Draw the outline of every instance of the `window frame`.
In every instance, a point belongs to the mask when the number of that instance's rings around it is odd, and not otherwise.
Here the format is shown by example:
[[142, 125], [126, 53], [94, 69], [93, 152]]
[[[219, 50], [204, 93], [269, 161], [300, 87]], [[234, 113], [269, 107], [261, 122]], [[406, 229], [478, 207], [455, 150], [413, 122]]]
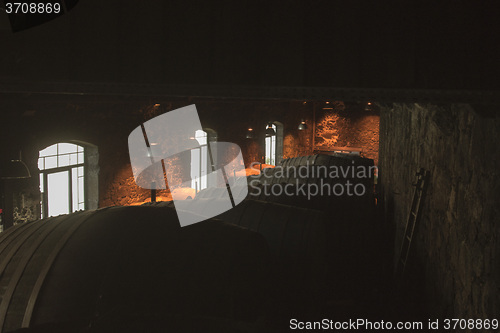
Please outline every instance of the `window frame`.
[[[41, 218], [45, 218], [49, 217], [48, 212], [49, 205], [48, 198], [48, 175], [51, 174], [63, 172], [68, 172], [68, 211], [71, 213], [83, 209], [83, 210], [88, 209], [87, 190], [87, 185], [86, 150], [84, 146], [75, 143], [67, 142], [57, 142], [39, 151], [39, 155], [38, 161], [41, 197]], [[59, 166], [59, 156], [76, 154], [77, 163], [73, 164]], [[75, 146], [76, 151], [63, 153], [59, 153], [59, 144], [70, 144]], [[49, 157], [56, 157], [57, 159], [56, 167], [48, 168], [45, 167], [45, 159]], [[76, 194], [77, 206], [75, 210], [73, 206], [74, 199], [73, 190], [73, 176], [76, 171], [76, 180], [77, 192]], [[56, 153], [51, 155], [41, 156], [40, 155], [45, 149], [56, 146]], [[79, 179], [83, 177], [82, 186], [82, 197], [80, 197], [79, 186]], [[40, 159], [43, 159], [43, 169], [40, 169]], [[79, 155], [81, 152], [83, 161], [79, 162]], [[83, 168], [80, 176], [79, 174], [79, 167]], [[79, 205], [83, 203], [83, 208]]]

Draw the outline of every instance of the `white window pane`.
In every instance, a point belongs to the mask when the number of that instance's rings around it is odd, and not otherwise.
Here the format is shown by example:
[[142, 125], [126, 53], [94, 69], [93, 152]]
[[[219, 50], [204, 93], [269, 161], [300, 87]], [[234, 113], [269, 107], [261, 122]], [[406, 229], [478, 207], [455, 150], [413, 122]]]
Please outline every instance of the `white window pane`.
[[207, 146], [203, 146], [199, 149], [201, 149], [201, 173], [202, 175], [206, 175], [207, 173], [207, 168], [208, 164], [207, 157]]
[[201, 188], [203, 189], [207, 187], [207, 168], [208, 164], [207, 155], [207, 146], [203, 146], [202, 148], [201, 146], [201, 174], [202, 176], [200, 182]]
[[78, 197], [78, 185], [77, 168], [72, 168], [72, 211], [74, 211], [78, 210], [79, 205], [78, 202], [79, 202]]
[[203, 145], [207, 144], [207, 134], [206, 132], [201, 130], [197, 130], [195, 133], [195, 139], [200, 143], [198, 144]]
[[45, 156], [56, 155], [57, 153], [57, 144], [50, 146], [40, 151], [39, 156], [41, 157]]
[[72, 165], [77, 164], [77, 154], [75, 153], [73, 153], [68, 155], [69, 157], [69, 165]]
[[83, 202], [84, 200], [84, 179], [85, 178], [81, 177], [79, 178], [78, 179], [78, 202]]
[[77, 163], [79, 164], [84, 163], [84, 153], [82, 152], [80, 153], [78, 153], [78, 159]]
[[200, 150], [201, 149], [197, 148], [191, 150], [191, 179], [192, 179], [191, 183], [191, 187], [195, 189], [199, 190], [199, 186], [200, 168]]
[[78, 209], [80, 210], [84, 210], [85, 208], [84, 203], [82, 202], [80, 203], [79, 204]]
[[[47, 193], [48, 216], [57, 215], [77, 210], [84, 207], [84, 190], [83, 186], [84, 180], [84, 170], [83, 167], [74, 168], [70, 171], [64, 171], [46, 175], [50, 178], [45, 185]], [[59, 143], [46, 148], [39, 153], [38, 165], [40, 170], [45, 170], [60, 167], [66, 167], [84, 162], [84, 147], [70, 143]], [[40, 190], [43, 191], [43, 176], [40, 177]], [[69, 193], [70, 182], [71, 180], [72, 193]], [[66, 178], [71, 174], [71, 179]], [[72, 205], [69, 207], [71, 201]]]
[[68, 170], [63, 172], [53, 173], [47, 175], [48, 189], [48, 216], [54, 216], [69, 213], [69, 191], [68, 174]]
[[59, 155], [58, 158], [58, 165], [59, 167], [66, 166], [70, 165], [70, 160], [69, 155]]
[[[275, 165], [276, 153], [276, 136], [274, 135], [275, 136], [266, 137], [265, 140], [265, 163], [268, 164]], [[276, 131], [276, 126], [272, 124], [272, 128]]]
[[40, 219], [44, 218], [43, 217], [43, 199], [42, 201], [44, 190], [44, 185], [43, 178], [44, 180], [43, 173], [41, 173], [39, 174], [40, 182], [40, 190], [41, 194], [40, 199], [40, 208], [41, 206], [40, 215]]
[[68, 143], [59, 143], [59, 148], [58, 153], [60, 154], [64, 154], [68, 153], [77, 152], [77, 145]]
[[50, 156], [45, 158], [45, 169], [56, 168], [57, 166], [57, 156]]
[[276, 146], [276, 136], [272, 136], [271, 139], [271, 155], [270, 153], [271, 159], [271, 163], [269, 164], [275, 165]]
[[43, 193], [44, 191], [44, 185], [43, 180], [44, 176], [43, 178], [43, 173], [41, 173], [39, 174], [40, 180], [40, 192]]
[[207, 188], [207, 176], [202, 176], [201, 178], [200, 176], [199, 183], [200, 189], [204, 189]]
[[270, 149], [270, 137], [266, 137], [265, 140], [265, 162], [266, 164], [270, 163], [270, 158], [271, 154]]

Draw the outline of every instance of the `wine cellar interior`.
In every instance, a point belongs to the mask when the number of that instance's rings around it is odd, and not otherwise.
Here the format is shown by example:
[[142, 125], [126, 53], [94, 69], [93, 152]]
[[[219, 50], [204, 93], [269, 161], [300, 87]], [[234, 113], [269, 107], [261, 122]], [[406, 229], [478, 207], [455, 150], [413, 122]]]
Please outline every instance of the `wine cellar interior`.
[[[500, 306], [500, 176], [500, 69], [497, 42], [500, 25], [491, 2], [293, 1], [286, 3], [257, 1], [188, 3], [156, 0], [145, 3], [89, 0], [63, 1], [65, 14], [43, 23], [29, 15], [10, 17], [0, 10], [0, 217], [0, 332], [286, 332], [296, 330], [347, 329], [340, 324], [364, 319], [361, 331], [380, 330], [381, 322], [411, 324], [410, 331], [434, 330], [433, 322], [444, 332], [446, 319], [458, 318], [498, 329]], [[195, 107], [201, 127], [185, 134], [196, 145], [173, 158], [161, 157], [163, 187], [148, 187], [150, 180], [140, 182], [132, 152], [131, 133], [142, 128], [149, 151], [160, 142], [147, 141], [146, 127], [178, 111]], [[173, 143], [176, 133], [159, 129], [159, 137]], [[182, 226], [181, 213], [199, 220]], [[208, 176], [217, 171], [223, 176], [221, 184]]]

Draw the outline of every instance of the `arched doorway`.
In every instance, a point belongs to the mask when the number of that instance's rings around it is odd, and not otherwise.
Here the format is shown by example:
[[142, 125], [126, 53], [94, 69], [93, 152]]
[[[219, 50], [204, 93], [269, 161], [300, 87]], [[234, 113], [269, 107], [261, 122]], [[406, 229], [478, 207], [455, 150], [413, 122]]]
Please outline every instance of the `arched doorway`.
[[97, 163], [97, 148], [91, 145], [66, 142], [60, 142], [47, 147], [39, 152], [38, 166], [39, 170], [41, 198], [41, 218], [66, 214], [79, 210], [92, 209], [96, 209], [98, 200], [97, 181], [98, 168]]

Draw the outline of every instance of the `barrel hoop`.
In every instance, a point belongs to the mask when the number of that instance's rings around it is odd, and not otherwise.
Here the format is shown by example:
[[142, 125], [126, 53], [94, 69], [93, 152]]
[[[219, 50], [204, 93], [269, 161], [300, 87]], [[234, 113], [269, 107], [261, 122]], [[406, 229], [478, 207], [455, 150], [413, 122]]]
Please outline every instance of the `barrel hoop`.
[[61, 218], [57, 217], [51, 223], [43, 222], [38, 222], [45, 228], [39, 228], [35, 230], [44, 229], [37, 237], [32, 243], [30, 247], [22, 257], [19, 262], [10, 280], [4, 295], [0, 304], [0, 332], [2, 332], [6, 317], [7, 317], [7, 313], [12, 297], [26, 267], [34, 254], [40, 245], [45, 239], [55, 228], [61, 224]]
[[12, 233], [15, 231], [16, 231], [30, 223], [24, 223], [16, 227], [11, 227], [5, 230], [1, 233], [0, 234], [0, 243], [5, 239]]
[[310, 164], [311, 166], [316, 165], [318, 158], [319, 155], [315, 154], [317, 155], [313, 155], [310, 159], [311, 159], [311, 163]]
[[[257, 218], [256, 219], [257, 223], [255, 227], [254, 231], [259, 232], [260, 232], [260, 228], [263, 217], [266, 209], [261, 209], [260, 214], [261, 215]], [[260, 203], [266, 208], [270, 207], [269, 206], [269, 203], [265, 201], [261, 200], [254, 200], [249, 202], [249, 203], [254, 202]], [[244, 214], [240, 215], [240, 221], [242, 217], [243, 215]], [[247, 207], [250, 206], [248, 203]]]
[[22, 233], [20, 238], [16, 237], [15, 242], [13, 246], [0, 263], [0, 279], [3, 274], [6, 268], [19, 249], [25, 242], [27, 238], [28, 238], [39, 229], [45, 225], [41, 222], [31, 222], [28, 228], [27, 228], [26, 232]]
[[[37, 279], [34, 285], [30, 296], [26, 308], [23, 320], [21, 326], [23, 328], [29, 327], [33, 313], [34, 307], [36, 303], [39, 293], [47, 275], [54, 261], [61, 250], [69, 239], [78, 228], [87, 220], [98, 212], [101, 212], [109, 209], [111, 207], [108, 207], [94, 211], [84, 211], [81, 215], [77, 221], [75, 221], [71, 227], [66, 233], [59, 241], [54, 248], [46, 260], [45, 264], [41, 269]], [[89, 212], [89, 215], [84, 213]]]
[[239, 210], [240, 211], [242, 212], [240, 214], [233, 214], [233, 220], [229, 222], [236, 225], [241, 226], [241, 223], [242, 217], [248, 209], [249, 206], [248, 201], [247, 202], [246, 200], [241, 203], [241, 207], [240, 209], [232, 210], [238, 213]]
[[[315, 244], [311, 244], [311, 237], [313, 226], [317, 220], [317, 214], [313, 214], [315, 215], [311, 220], [309, 224], [308, 222], [305, 226], [306, 232], [304, 232], [304, 239], [303, 237], [305, 252], [309, 255], [315, 256], [314, 255], [316, 254], [311, 250], [314, 250], [310, 247], [317, 245]], [[303, 274], [301, 278], [301, 283], [305, 283], [306, 278], [306, 274]]]
[[[30, 223], [25, 232], [21, 234], [21, 237], [15, 237], [16, 241], [13, 246], [8, 253], [5, 254], [5, 256], [0, 264], [0, 278], [5, 272], [5, 270], [12, 259], [21, 247], [26, 241], [30, 237], [37, 231], [45, 225], [45, 224], [39, 221], [39, 222]], [[9, 295], [2, 295], [2, 300], [0, 304], [0, 333], [4, 332], [3, 331], [3, 324], [6, 314], [6, 310], [10, 301], [10, 297], [5, 297]], [[7, 287], [6, 294], [7, 294], [9, 290]], [[5, 308], [5, 310], [1, 309]]]
[[282, 257], [283, 249], [285, 234], [287, 230], [288, 224], [291, 218], [291, 214], [296, 212], [293, 212], [294, 209], [286, 209], [284, 214], [287, 214], [287, 216], [283, 224], [280, 236], [280, 242], [278, 250], [278, 258]]
[[28, 223], [23, 223], [23, 224], [16, 227], [12, 227], [3, 232], [0, 237], [0, 256], [6, 248], [18, 237], [23, 233], [20, 231], [28, 227], [31, 227], [37, 223], [33, 222], [26, 222]]
[[[303, 226], [304, 228], [302, 240], [302, 245], [305, 250], [302, 254], [302, 262], [307, 262], [307, 257], [310, 256], [314, 256], [314, 253], [311, 253], [311, 242], [312, 224], [316, 222], [317, 220], [317, 216], [315, 213], [314, 216], [309, 223], [305, 223]], [[307, 275], [304, 270], [299, 278], [300, 284], [303, 285], [307, 285]], [[306, 268], [310, 270], [310, 267]]]

